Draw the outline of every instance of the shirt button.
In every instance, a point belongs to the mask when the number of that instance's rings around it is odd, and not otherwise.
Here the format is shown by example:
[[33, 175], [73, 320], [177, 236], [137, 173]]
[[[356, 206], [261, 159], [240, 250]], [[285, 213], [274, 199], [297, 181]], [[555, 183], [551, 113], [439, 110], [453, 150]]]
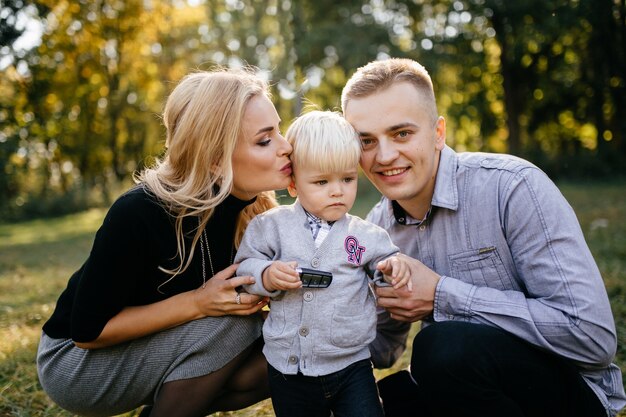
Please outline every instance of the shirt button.
[[310, 291], [306, 291], [303, 296], [304, 300], [308, 302], [312, 301], [314, 297], [312, 292]]
[[398, 222], [403, 223], [405, 222], [405, 218], [404, 217], [400, 217], [399, 219], [398, 217]]
[[311, 264], [314, 268], [318, 268], [320, 264], [320, 260], [317, 258], [313, 258], [311, 262]]
[[309, 331], [308, 327], [303, 327], [299, 329], [299, 334], [304, 337], [308, 336], [309, 332]]
[[421, 225], [420, 227], [419, 225], [419, 229], [422, 231], [423, 231], [427, 228], [426, 227], [425, 225]]
[[297, 364], [298, 362], [298, 357], [294, 355], [290, 355], [292, 356], [289, 356], [288, 360], [290, 364]]

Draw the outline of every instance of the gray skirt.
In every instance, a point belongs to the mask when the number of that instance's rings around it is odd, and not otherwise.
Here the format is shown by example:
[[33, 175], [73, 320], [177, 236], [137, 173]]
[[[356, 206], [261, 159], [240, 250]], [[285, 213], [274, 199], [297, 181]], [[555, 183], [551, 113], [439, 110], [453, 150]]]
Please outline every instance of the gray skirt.
[[87, 350], [76, 347], [71, 339], [53, 339], [42, 333], [37, 356], [37, 366], [40, 383], [51, 399], [61, 407], [73, 413], [89, 416], [107, 416], [125, 413], [146, 404], [152, 404], [163, 383], [206, 375], [223, 367], [261, 336], [262, 320], [259, 314], [245, 317], [237, 316], [209, 317], [193, 321], [161, 332], [107, 348]]

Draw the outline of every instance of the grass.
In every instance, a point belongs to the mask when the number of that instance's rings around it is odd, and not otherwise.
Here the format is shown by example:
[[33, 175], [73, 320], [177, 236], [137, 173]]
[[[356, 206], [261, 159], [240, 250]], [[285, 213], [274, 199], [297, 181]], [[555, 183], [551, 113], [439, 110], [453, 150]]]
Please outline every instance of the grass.
[[[95, 233], [101, 222], [106, 210], [96, 209], [82, 213], [52, 219], [0, 225], [0, 416], [71, 416], [49, 401], [38, 383], [34, 361], [41, 326], [51, 314], [58, 296], [66, 284], [69, 277], [81, 264], [89, 252]], [[618, 333], [618, 351], [616, 361], [622, 370], [626, 370], [626, 221], [626, 182], [613, 183], [572, 183], [560, 184], [561, 189], [575, 209], [589, 245], [602, 272], [613, 310]], [[273, 415], [271, 403], [267, 400], [241, 411], [217, 413], [213, 416], [260, 417]], [[378, 193], [363, 183], [353, 213], [363, 217], [378, 198]], [[391, 370], [376, 371], [377, 378], [408, 365], [407, 353]], [[282, 202], [291, 201], [286, 197]], [[134, 412], [124, 416], [134, 416]]]

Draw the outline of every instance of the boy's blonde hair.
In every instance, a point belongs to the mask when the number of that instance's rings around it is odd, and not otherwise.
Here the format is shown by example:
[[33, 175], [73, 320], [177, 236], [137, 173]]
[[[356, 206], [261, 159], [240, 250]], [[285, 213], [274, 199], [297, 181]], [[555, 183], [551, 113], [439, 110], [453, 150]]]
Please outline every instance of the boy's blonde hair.
[[303, 166], [319, 170], [326, 173], [343, 171], [357, 167], [361, 153], [361, 146], [359, 137], [357, 133], [341, 114], [331, 111], [320, 111], [316, 110], [307, 113], [297, 118], [288, 129], [285, 135], [287, 141], [292, 145], [293, 149], [290, 157], [295, 168]]

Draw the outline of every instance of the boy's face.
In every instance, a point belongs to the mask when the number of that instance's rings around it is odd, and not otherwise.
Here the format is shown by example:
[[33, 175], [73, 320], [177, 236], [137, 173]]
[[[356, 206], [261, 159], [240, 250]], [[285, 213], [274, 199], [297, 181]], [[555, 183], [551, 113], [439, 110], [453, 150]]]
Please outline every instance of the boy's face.
[[358, 173], [357, 168], [339, 172], [325, 173], [315, 169], [304, 166], [298, 166], [294, 171], [294, 179], [289, 191], [292, 196], [297, 195], [301, 205], [310, 213], [326, 221], [337, 221], [351, 209], [356, 198]]

